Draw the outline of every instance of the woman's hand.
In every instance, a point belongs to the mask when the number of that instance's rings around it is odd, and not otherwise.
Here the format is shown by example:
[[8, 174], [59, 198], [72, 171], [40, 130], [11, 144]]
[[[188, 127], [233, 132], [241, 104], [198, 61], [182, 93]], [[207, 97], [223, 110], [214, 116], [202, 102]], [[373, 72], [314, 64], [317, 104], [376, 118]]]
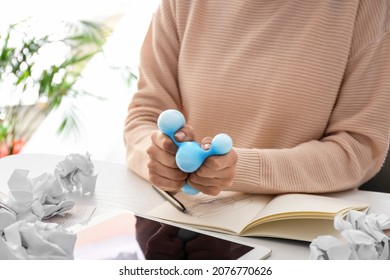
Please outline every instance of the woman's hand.
[[[149, 170], [149, 181], [155, 186], [165, 191], [178, 192], [186, 181], [189, 175], [179, 169], [176, 163], [175, 158], [177, 147], [173, 141], [160, 130], [155, 130], [151, 135], [152, 144], [148, 147], [147, 152], [149, 159], [147, 166]], [[186, 125], [175, 133], [175, 139], [180, 142], [187, 141], [192, 141], [195, 137], [193, 127]]]
[[[223, 190], [231, 186], [236, 173], [236, 167], [238, 156], [236, 152], [232, 149], [228, 154], [208, 157], [199, 169], [190, 175], [188, 179], [189, 184], [196, 189], [205, 194], [216, 196]], [[212, 137], [205, 137], [201, 144], [202, 148], [206, 150], [210, 148]]]

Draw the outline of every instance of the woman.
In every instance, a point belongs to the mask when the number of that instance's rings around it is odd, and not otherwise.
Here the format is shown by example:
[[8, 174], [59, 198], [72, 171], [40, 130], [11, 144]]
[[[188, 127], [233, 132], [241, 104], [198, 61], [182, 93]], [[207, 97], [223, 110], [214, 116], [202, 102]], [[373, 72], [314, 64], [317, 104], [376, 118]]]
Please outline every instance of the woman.
[[[223, 190], [273, 194], [289, 192], [324, 193], [356, 188], [376, 174], [383, 163], [389, 145], [390, 113], [390, 5], [388, 0], [315, 1], [281, 0], [277, 1], [257, 0], [236, 0], [227, 2], [222, 0], [163, 0], [153, 19], [142, 48], [138, 89], [130, 105], [124, 133], [129, 168], [163, 190], [178, 191], [186, 180], [195, 188], [206, 194], [216, 195]], [[182, 173], [174, 162], [176, 147], [169, 138], [157, 130], [156, 122], [160, 113], [167, 109], [179, 109], [185, 116], [188, 124], [175, 135], [178, 141], [198, 140], [206, 150], [212, 137], [221, 132], [229, 134], [234, 141], [234, 150], [223, 156], [214, 156], [207, 159], [199, 170], [191, 174]]]

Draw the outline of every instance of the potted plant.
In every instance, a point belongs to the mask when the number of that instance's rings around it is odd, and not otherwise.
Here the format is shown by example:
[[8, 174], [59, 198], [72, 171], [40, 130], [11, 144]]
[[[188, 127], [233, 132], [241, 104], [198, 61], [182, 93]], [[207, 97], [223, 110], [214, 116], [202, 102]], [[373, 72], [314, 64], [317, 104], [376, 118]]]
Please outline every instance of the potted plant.
[[[62, 28], [57, 28], [55, 32], [48, 32], [43, 34], [31, 31], [34, 25], [28, 20], [10, 26], [6, 32], [0, 34], [0, 157], [19, 152], [21, 148], [47, 114], [58, 107], [65, 96], [75, 98], [81, 95], [93, 95], [75, 86], [82, 76], [82, 71], [86, 63], [97, 53], [102, 51], [108, 29], [95, 23], [84, 21], [73, 23], [61, 23]], [[77, 128], [77, 115], [70, 109], [57, 128], [59, 133]]]

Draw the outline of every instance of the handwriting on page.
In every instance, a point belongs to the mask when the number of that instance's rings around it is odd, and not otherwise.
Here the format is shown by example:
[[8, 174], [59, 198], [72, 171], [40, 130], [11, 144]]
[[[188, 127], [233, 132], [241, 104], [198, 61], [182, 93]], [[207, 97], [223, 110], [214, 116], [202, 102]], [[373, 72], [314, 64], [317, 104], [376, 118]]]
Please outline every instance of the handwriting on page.
[[86, 223], [91, 217], [96, 207], [91, 205], [75, 205], [72, 209], [64, 213], [59, 214], [45, 221], [52, 223], [56, 223], [61, 225], [65, 228], [79, 224]]
[[186, 205], [187, 213], [189, 215], [201, 218], [202, 217], [211, 217], [226, 213], [228, 211], [241, 208], [251, 203], [253, 197], [247, 194], [239, 193], [233, 193], [227, 192], [216, 197], [209, 196], [201, 194], [194, 197], [190, 197], [183, 195], [179, 192], [176, 196], [180, 201]]

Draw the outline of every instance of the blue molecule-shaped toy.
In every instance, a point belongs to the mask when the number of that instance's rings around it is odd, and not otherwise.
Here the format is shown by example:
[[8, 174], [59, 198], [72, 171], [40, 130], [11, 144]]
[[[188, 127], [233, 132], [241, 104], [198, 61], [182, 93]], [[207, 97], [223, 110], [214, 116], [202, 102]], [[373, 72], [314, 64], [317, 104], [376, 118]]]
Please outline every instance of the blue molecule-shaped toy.
[[[185, 119], [181, 112], [173, 109], [169, 109], [161, 113], [157, 123], [160, 130], [165, 134], [171, 138], [178, 148], [175, 159], [178, 166], [183, 172], [191, 173], [197, 170], [209, 156], [219, 155], [223, 155], [227, 153], [231, 150], [233, 145], [232, 140], [229, 135], [221, 133], [215, 136], [211, 142], [210, 149], [206, 150], [202, 149], [199, 143], [195, 141], [178, 142], [174, 137], [174, 134], [185, 125]], [[187, 194], [192, 195], [196, 195], [199, 191], [195, 189], [186, 183], [181, 190]]]

